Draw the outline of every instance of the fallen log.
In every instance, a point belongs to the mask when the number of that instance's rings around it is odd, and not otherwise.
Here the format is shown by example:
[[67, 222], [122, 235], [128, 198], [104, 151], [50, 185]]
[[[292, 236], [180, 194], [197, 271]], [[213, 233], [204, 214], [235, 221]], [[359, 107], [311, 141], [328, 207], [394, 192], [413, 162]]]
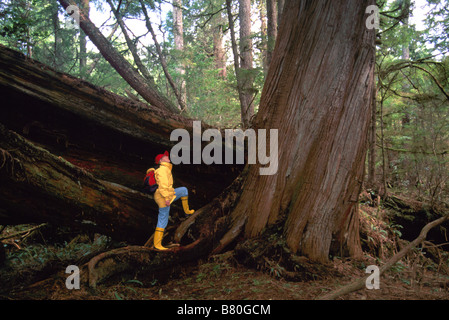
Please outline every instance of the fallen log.
[[[172, 129], [182, 128], [192, 132], [192, 120], [158, 110], [149, 109], [144, 103], [124, 98], [84, 81], [56, 71], [15, 51], [0, 46], [0, 92], [4, 97], [0, 106], [1, 131], [0, 144], [1, 151], [0, 224], [48, 223], [68, 226], [84, 230], [92, 230], [132, 244], [143, 244], [153, 232], [157, 215], [157, 207], [151, 197], [139, 192], [144, 172], [151, 166], [155, 155], [175, 144], [169, 140]], [[185, 185], [191, 193], [190, 201], [195, 209], [208, 203], [233, 181], [242, 165], [200, 165], [174, 166], [175, 187]]]
[[[388, 219], [393, 223], [402, 226], [402, 238], [408, 241], [411, 241], [419, 235], [423, 227], [429, 223], [437, 219], [441, 216], [441, 212], [445, 212], [449, 207], [448, 205], [443, 202], [437, 203], [422, 201], [412, 198], [408, 198], [404, 196], [391, 194], [383, 200], [383, 205], [387, 210]], [[443, 222], [440, 226], [429, 231], [428, 237], [437, 244], [446, 242], [447, 240], [446, 231], [449, 226], [449, 222]]]
[[19, 224], [25, 221], [38, 223], [47, 222], [57, 225], [66, 225], [85, 230], [90, 230], [133, 243], [142, 243], [154, 227], [157, 216], [157, 207], [151, 197], [123, 186], [103, 180], [96, 179], [93, 175], [61, 158], [53, 155], [45, 149], [36, 146], [16, 133], [7, 129], [0, 123], [0, 224]]
[[[192, 133], [192, 120], [184, 117], [161, 110], [149, 108], [147, 104], [120, 96], [85, 81], [57, 71], [37, 61], [27, 58], [23, 54], [0, 45], [0, 92], [2, 99], [0, 106], [0, 121], [8, 128], [22, 135], [35, 144], [43, 147], [52, 153], [93, 174], [96, 178], [116, 183], [140, 191], [144, 174], [149, 167], [153, 166], [154, 157], [165, 150], [169, 150], [176, 142], [170, 141], [170, 134], [174, 129], [183, 128]], [[186, 186], [192, 193], [191, 202], [194, 207], [201, 207], [227, 187], [238, 174], [243, 166], [231, 165], [218, 165], [192, 164], [175, 166], [173, 170], [176, 186]], [[203, 128], [210, 128], [207, 124], [202, 123]], [[21, 221], [26, 224], [31, 221]]]
[[[92, 134], [94, 127], [102, 126], [130, 137], [137, 138], [146, 143], [153, 143], [160, 146], [170, 147], [171, 143], [168, 138], [173, 129], [189, 127], [190, 119], [158, 109], [151, 109], [147, 104], [120, 96], [88, 82], [74, 77], [68, 74], [58, 72], [50, 67], [35, 60], [27, 58], [21, 53], [0, 45], [0, 91], [3, 97], [1, 107], [2, 122], [14, 125], [16, 129], [24, 130], [33, 120], [51, 128], [58, 129], [69, 138], [73, 138], [76, 142], [81, 141], [85, 134], [91, 138], [83, 143], [94, 145], [98, 137]], [[83, 126], [77, 126], [79, 118], [83, 121]], [[61, 120], [59, 127], [55, 120]], [[120, 141], [109, 142], [120, 143]]]

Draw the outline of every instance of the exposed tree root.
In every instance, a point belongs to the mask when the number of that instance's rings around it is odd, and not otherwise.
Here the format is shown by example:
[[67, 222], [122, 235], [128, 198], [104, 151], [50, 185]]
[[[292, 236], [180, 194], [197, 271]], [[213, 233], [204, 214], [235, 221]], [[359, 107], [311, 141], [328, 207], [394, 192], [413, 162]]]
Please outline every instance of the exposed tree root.
[[4, 171], [3, 173], [8, 175], [11, 177], [15, 177], [15, 166], [19, 166], [19, 169], [22, 169], [22, 166], [19, 160], [13, 157], [10, 152], [2, 148], [0, 148], [0, 171]]
[[204, 238], [200, 238], [189, 245], [171, 248], [165, 251], [160, 251], [143, 246], [129, 246], [111, 250], [100, 254], [91, 259], [87, 264], [83, 266], [84, 274], [88, 276], [82, 280], [94, 289], [98, 284], [105, 281], [109, 278], [120, 273], [141, 272], [146, 274], [159, 271], [176, 266], [181, 263], [193, 260], [205, 255], [210, 249], [208, 245], [208, 240]]
[[[83, 281], [87, 282], [91, 288], [95, 288], [97, 284], [119, 273], [134, 272], [138, 271], [147, 273], [158, 271], [175, 266], [181, 263], [191, 261], [211, 254], [216, 247], [222, 245], [220, 241], [227, 232], [230, 222], [230, 213], [240, 193], [238, 191], [241, 185], [241, 178], [237, 178], [224, 192], [205, 206], [199, 209], [191, 216], [182, 222], [173, 233], [168, 233], [171, 229], [167, 228], [167, 240], [182, 245], [173, 247], [161, 252], [150, 248], [152, 236], [143, 246], [129, 246], [108, 251], [94, 257], [82, 268], [87, 276]], [[185, 244], [182, 242], [190, 242]]]
[[287, 246], [285, 237], [282, 232], [283, 228], [283, 222], [270, 226], [257, 238], [249, 239], [237, 245], [234, 250], [236, 260], [243, 265], [266, 272], [275, 277], [284, 279], [288, 281], [294, 281], [315, 280], [319, 278], [329, 276], [329, 274], [336, 275], [336, 272], [332, 269], [330, 265], [312, 262], [307, 257], [295, 255]]

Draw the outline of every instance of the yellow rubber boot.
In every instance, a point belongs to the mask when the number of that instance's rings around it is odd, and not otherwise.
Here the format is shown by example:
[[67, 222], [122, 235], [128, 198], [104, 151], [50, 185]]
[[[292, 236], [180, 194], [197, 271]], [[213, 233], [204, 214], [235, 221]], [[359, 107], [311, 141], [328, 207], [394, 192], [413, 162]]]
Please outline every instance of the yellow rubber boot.
[[188, 201], [188, 197], [181, 197], [182, 204], [185, 214], [190, 215], [194, 213], [195, 212], [194, 210], [190, 210], [189, 208]]
[[164, 230], [165, 229], [160, 228], [156, 228], [156, 230], [154, 236], [154, 248], [161, 251], [168, 250], [168, 249], [162, 246], [162, 241]]

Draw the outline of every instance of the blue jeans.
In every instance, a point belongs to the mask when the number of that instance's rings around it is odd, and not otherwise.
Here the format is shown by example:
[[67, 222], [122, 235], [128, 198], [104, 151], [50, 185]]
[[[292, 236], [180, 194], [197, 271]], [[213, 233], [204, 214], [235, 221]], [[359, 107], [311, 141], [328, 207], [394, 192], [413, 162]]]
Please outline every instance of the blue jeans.
[[[165, 206], [167, 207], [159, 208], [159, 209], [157, 226], [155, 227], [165, 229], [168, 223], [170, 208], [170, 206]], [[187, 197], [188, 195], [188, 189], [185, 187], [178, 187], [180, 188], [175, 188], [175, 194], [176, 198], [173, 201], [173, 202], [177, 200], [181, 197]]]

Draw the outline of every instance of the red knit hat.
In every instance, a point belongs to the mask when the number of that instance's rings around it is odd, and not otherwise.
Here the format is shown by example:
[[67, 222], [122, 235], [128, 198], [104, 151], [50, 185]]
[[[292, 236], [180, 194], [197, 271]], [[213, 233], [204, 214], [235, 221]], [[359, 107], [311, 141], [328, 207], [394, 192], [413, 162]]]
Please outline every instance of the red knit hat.
[[158, 164], [159, 164], [160, 161], [163, 156], [169, 156], [169, 155], [168, 151], [165, 151], [164, 154], [160, 154], [155, 157], [155, 163]]

